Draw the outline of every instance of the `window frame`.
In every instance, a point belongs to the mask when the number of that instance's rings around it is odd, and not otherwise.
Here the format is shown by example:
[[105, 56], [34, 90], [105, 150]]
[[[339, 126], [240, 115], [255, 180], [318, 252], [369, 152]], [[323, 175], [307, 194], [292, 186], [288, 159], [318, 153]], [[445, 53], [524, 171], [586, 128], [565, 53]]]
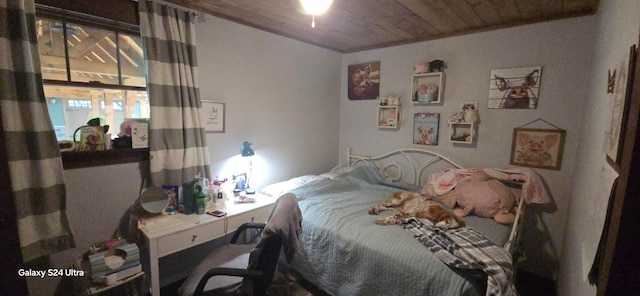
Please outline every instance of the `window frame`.
[[[64, 170], [71, 169], [140, 162], [149, 160], [149, 149], [121, 149], [110, 149], [112, 150], [79, 152], [73, 151], [61, 153]], [[36, 17], [44, 18], [89, 26], [101, 29], [109, 30], [125, 34], [136, 35], [140, 35], [139, 25], [112, 19], [105, 17], [87, 14], [81, 12], [64, 9], [40, 3], [45, 1], [37, 1], [36, 6]], [[75, 87], [84, 87], [139, 91], [148, 91], [146, 87], [142, 87], [122, 85], [121, 79], [119, 79], [119, 85], [112, 85], [100, 83], [94, 83], [67, 81], [43, 79], [43, 85], [55, 85]], [[68, 55], [65, 55], [67, 67], [69, 67], [69, 60]], [[120, 76], [120, 65], [118, 65], [118, 73]], [[134, 7], [133, 14], [138, 15]]]

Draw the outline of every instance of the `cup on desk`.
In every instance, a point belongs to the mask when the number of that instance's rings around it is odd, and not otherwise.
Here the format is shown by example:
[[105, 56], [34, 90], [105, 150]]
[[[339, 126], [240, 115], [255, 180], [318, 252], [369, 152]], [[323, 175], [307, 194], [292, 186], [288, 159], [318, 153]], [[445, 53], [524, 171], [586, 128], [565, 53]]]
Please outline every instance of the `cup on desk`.
[[104, 144], [105, 150], [110, 150], [112, 147], [112, 140], [110, 132], [109, 134], [105, 134], [105, 139]]

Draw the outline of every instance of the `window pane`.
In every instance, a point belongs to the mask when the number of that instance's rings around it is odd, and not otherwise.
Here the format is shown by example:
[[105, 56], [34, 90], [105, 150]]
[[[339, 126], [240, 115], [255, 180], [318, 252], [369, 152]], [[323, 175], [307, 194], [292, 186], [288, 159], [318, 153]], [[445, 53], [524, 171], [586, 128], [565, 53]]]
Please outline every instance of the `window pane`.
[[114, 139], [120, 131], [120, 125], [126, 118], [149, 118], [149, 105], [146, 91], [117, 90], [97, 88], [90, 88], [46, 85], [44, 87], [49, 112], [58, 140], [73, 140], [73, 136], [76, 130], [87, 123], [90, 119], [100, 117], [102, 125], [110, 125], [109, 132]]
[[119, 34], [120, 61], [121, 67], [121, 73], [123, 81], [122, 85], [133, 86], [146, 87], [145, 66], [142, 45], [142, 40], [140, 36], [136, 36], [123, 34]]
[[67, 75], [63, 31], [63, 23], [59, 21], [38, 18], [36, 22], [36, 30], [42, 68], [43, 79], [67, 81]]
[[75, 24], [71, 23], [67, 23], [67, 41], [69, 56], [69, 60], [71, 75], [71, 81], [78, 82], [99, 82], [107, 84], [119, 85], [118, 76], [117, 60], [115, 38], [115, 32]]
[[[48, 108], [58, 140], [78, 140], [73, 137], [79, 127], [86, 125], [88, 121], [94, 118], [100, 118], [102, 125], [109, 125], [109, 132], [114, 139], [120, 131], [120, 124], [127, 119], [140, 118], [149, 118], [150, 110], [146, 90], [146, 72], [141, 37], [117, 32], [109, 29], [101, 29], [90, 26], [37, 17], [36, 24], [37, 37], [44, 80], [56, 80], [62, 83], [44, 85]], [[67, 82], [86, 83], [97, 82], [113, 86], [106, 89], [94, 84], [80, 85]], [[116, 89], [120, 86], [137, 90]], [[64, 38], [66, 33], [66, 43]]]

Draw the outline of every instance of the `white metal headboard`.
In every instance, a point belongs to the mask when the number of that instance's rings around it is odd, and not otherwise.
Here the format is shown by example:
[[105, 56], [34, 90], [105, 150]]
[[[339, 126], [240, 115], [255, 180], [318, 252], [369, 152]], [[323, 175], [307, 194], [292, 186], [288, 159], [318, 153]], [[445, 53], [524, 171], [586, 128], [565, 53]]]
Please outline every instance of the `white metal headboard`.
[[[456, 162], [438, 153], [424, 149], [408, 148], [400, 149], [376, 156], [365, 156], [352, 154], [350, 147], [347, 147], [347, 162], [337, 166], [334, 170], [338, 169], [345, 166], [356, 166], [363, 165], [375, 167], [380, 171], [386, 173], [390, 180], [395, 182], [400, 181], [416, 185], [422, 187], [427, 180], [428, 174], [438, 172], [446, 168], [464, 168]], [[524, 207], [524, 199], [520, 198], [518, 204], [515, 220], [513, 224], [509, 238], [503, 247], [511, 254], [514, 255], [514, 250], [517, 246], [520, 235], [520, 227], [523, 221]]]
[[401, 181], [419, 186], [423, 186], [426, 181], [428, 174], [436, 172], [446, 168], [463, 168], [458, 163], [438, 153], [424, 149], [408, 148], [400, 149], [376, 156], [371, 156], [353, 155], [350, 146], [347, 150], [347, 155], [346, 166], [356, 166], [363, 165], [376, 167], [379, 171], [383, 172], [393, 181]]

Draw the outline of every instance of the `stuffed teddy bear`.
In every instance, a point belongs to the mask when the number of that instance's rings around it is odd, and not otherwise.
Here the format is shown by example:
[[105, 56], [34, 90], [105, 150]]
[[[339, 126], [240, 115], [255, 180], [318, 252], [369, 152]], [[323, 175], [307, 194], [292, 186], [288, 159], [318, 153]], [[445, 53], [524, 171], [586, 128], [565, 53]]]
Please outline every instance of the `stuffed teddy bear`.
[[513, 192], [505, 185], [498, 180], [492, 179], [483, 171], [473, 172], [470, 176], [458, 182], [454, 189], [448, 192], [441, 197], [441, 202], [450, 208], [459, 207], [454, 209], [454, 213], [459, 217], [463, 217], [469, 214], [474, 214], [481, 217], [492, 218], [497, 222], [503, 224], [509, 224], [515, 221], [513, 210], [516, 205], [516, 198]]

